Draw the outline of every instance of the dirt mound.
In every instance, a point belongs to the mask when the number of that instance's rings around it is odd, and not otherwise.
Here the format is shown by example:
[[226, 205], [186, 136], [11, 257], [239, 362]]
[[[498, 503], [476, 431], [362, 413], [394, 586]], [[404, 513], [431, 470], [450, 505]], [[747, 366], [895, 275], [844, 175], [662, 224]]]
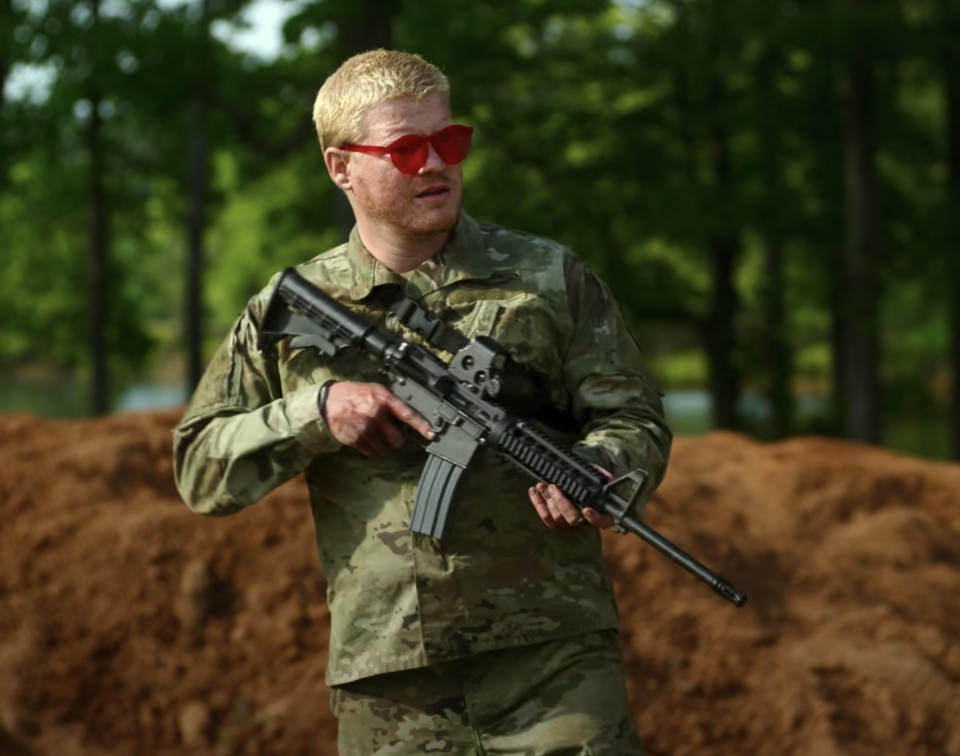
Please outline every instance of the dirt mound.
[[[925, 462], [878, 449], [811, 437], [764, 445], [725, 432], [677, 440], [670, 474], [649, 509], [649, 524], [749, 593], [750, 603], [739, 611], [636, 538], [611, 535], [604, 539], [621, 607], [632, 704], [649, 754], [810, 756], [857, 755], [960, 756], [960, 507], [960, 466]], [[333, 754], [336, 724], [329, 712], [323, 677], [328, 624], [304, 487], [296, 480], [247, 512], [219, 521], [189, 514], [173, 488], [169, 448], [176, 412], [122, 415], [90, 422], [51, 422], [24, 416], [0, 416], [0, 755], [42, 756], [229, 754]]]

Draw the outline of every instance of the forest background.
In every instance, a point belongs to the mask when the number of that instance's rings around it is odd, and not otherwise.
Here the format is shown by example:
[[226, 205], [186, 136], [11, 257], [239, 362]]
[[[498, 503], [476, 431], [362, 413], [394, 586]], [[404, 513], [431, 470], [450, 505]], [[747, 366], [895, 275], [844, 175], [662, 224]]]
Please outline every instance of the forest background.
[[[768, 439], [813, 432], [881, 444], [927, 457], [960, 458], [960, 223], [960, 0], [273, 0], [285, 19], [278, 54], [261, 57], [235, 44], [258, 0], [2, 0], [0, 24], [0, 410], [74, 416], [122, 410], [137, 387], [170, 387], [169, 401], [181, 401], [244, 303], [280, 268], [303, 261], [341, 241], [352, 223], [349, 208], [328, 180], [309, 114], [320, 83], [350, 54], [381, 46], [417, 52], [443, 68], [452, 83], [454, 119], [476, 129], [473, 152], [464, 165], [465, 205], [473, 216], [556, 239], [572, 248], [611, 285], [667, 394], [668, 418], [680, 434], [723, 426]], [[683, 398], [704, 400], [702, 417], [683, 412]]]

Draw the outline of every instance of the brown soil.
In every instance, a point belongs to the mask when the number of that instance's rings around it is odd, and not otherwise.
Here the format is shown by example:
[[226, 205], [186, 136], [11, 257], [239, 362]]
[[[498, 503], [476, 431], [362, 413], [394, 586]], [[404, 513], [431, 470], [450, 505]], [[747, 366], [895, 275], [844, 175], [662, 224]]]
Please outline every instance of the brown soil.
[[[611, 535], [605, 542], [620, 601], [631, 698], [640, 731], [651, 755], [861, 756], [960, 756], [960, 466], [927, 462], [869, 447], [810, 437], [763, 445], [725, 432], [677, 440], [670, 474], [649, 509], [649, 524], [749, 593], [748, 606], [738, 610], [637, 538]], [[302, 484], [294, 482], [243, 514], [221, 520], [196, 517], [179, 500], [171, 479], [170, 430], [179, 415], [171, 412], [124, 415], [82, 423], [43, 421], [24, 415], [0, 416], [0, 755], [58, 756], [334, 754], [335, 728], [323, 680], [328, 619]]]

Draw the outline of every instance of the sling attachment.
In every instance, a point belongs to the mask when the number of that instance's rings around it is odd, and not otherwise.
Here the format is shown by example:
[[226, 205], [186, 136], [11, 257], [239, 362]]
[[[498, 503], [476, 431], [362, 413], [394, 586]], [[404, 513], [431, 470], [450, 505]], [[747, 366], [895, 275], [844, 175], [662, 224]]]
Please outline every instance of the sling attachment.
[[469, 343], [468, 339], [450, 326], [440, 317], [434, 315], [411, 299], [405, 297], [393, 304], [391, 308], [400, 323], [426, 340], [430, 345], [452, 354], [456, 354], [461, 349], [466, 347]]

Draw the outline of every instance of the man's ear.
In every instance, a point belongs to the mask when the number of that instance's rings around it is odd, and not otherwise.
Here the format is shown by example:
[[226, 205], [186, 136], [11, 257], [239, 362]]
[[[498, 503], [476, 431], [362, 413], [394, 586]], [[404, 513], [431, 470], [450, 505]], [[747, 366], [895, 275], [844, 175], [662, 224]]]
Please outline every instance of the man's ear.
[[325, 163], [329, 174], [334, 183], [342, 190], [347, 191], [351, 190], [351, 183], [349, 171], [349, 160], [345, 151], [335, 147], [328, 147], [324, 152]]

